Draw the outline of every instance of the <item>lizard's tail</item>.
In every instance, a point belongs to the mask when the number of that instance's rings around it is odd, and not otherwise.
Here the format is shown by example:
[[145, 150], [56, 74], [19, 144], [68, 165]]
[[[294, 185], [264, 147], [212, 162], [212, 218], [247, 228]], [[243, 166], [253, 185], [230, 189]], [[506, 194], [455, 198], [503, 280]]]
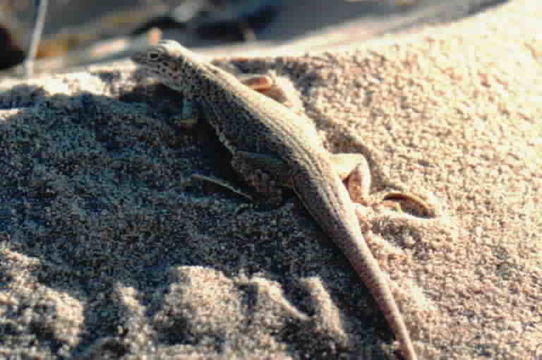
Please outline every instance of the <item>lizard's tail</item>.
[[[400, 344], [401, 352], [406, 360], [416, 360], [417, 358], [409, 333], [402, 316], [390, 289], [388, 282], [366, 243], [359, 226], [359, 222], [356, 216], [354, 207], [344, 186], [337, 175], [330, 169], [317, 169], [321, 171], [311, 171], [311, 176], [305, 176], [301, 172], [294, 181], [294, 189], [310, 213], [345, 255], [372, 295], [386, 319], [396, 339]], [[326, 174], [326, 176], [315, 176], [315, 173]]]

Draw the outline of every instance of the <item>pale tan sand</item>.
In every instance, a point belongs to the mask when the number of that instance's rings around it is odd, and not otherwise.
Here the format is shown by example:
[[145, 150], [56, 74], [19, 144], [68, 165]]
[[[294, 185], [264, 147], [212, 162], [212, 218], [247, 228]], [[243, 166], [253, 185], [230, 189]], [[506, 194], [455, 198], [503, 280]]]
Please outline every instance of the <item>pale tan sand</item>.
[[[176, 93], [133, 77], [133, 65], [116, 65], [99, 71], [42, 77], [33, 81], [3, 80], [0, 106], [0, 358], [169, 358], [329, 358], [367, 356], [380, 359], [393, 354], [393, 339], [380, 312], [344, 258], [292, 196], [278, 209], [265, 209], [222, 188], [189, 179], [195, 172], [235, 180], [211, 131], [203, 125], [189, 131], [178, 126], [179, 97]], [[248, 62], [247, 69], [273, 69], [290, 77], [301, 92], [307, 114], [313, 118], [331, 150], [355, 149], [339, 133], [338, 126], [347, 127], [380, 155], [383, 171], [407, 184], [413, 192], [432, 195], [442, 209], [442, 217], [413, 228], [387, 221], [378, 223], [368, 241], [391, 281], [421, 359], [531, 359], [542, 344], [542, 205], [542, 41], [539, 34], [542, 4], [521, 0], [455, 24], [356, 45], [342, 52]]]

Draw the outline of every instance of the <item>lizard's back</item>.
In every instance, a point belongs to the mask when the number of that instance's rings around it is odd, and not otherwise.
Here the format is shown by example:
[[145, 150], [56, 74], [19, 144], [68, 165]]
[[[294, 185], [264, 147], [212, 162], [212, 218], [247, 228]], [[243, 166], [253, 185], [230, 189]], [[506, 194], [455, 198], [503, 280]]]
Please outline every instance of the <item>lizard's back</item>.
[[213, 71], [214, 78], [202, 81], [201, 89], [207, 89], [204, 93], [212, 95], [200, 97], [199, 101], [203, 104], [203, 110], [206, 118], [220, 135], [238, 151], [264, 152], [276, 154], [288, 163], [292, 161], [314, 161], [314, 157], [328, 156], [324, 150], [314, 127], [308, 120], [302, 118], [281, 104], [249, 88], [241, 83], [232, 75], [210, 64], [205, 64], [209, 70]]

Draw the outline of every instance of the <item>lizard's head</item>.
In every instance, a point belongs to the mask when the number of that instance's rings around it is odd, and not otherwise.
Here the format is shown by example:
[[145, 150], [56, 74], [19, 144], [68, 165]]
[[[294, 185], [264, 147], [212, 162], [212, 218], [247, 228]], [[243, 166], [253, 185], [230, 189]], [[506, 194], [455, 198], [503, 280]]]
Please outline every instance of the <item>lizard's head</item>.
[[141, 66], [146, 72], [155, 77], [161, 82], [174, 89], [181, 91], [185, 90], [183, 85], [187, 85], [191, 82], [186, 81], [186, 77], [194, 74], [194, 68], [198, 66], [199, 62], [195, 54], [182, 46], [178, 42], [171, 40], [164, 40], [157, 45], [136, 53], [131, 57], [132, 61]]

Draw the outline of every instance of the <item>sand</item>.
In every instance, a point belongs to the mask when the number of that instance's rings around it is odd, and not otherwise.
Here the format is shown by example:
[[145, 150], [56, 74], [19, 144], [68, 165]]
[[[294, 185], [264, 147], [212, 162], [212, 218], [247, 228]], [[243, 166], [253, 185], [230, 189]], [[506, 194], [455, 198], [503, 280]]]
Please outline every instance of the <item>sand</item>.
[[[30, 80], [2, 79], [0, 98], [0, 359], [111, 358], [211, 359], [394, 358], [393, 337], [375, 303], [340, 252], [293, 196], [287, 196], [279, 208], [270, 208], [212, 184], [193, 179], [193, 173], [222, 178], [249, 192], [230, 169], [227, 156], [204, 121], [189, 130], [179, 125], [180, 95], [136, 74], [128, 61], [74, 73], [42, 76]], [[251, 60], [243, 65], [244, 70], [275, 71], [291, 79], [301, 95], [306, 114], [313, 120], [330, 152], [373, 149], [383, 172], [434, 204], [437, 216], [408, 222], [385, 216], [365, 223], [366, 238], [387, 275], [422, 359], [529, 359], [542, 352], [542, 204], [542, 41], [539, 34], [542, 8], [536, 1], [518, 0], [458, 22], [364, 42], [334, 52]], [[344, 136], [344, 129], [363, 140], [361, 147]], [[385, 184], [376, 178], [373, 191], [385, 190]]]

